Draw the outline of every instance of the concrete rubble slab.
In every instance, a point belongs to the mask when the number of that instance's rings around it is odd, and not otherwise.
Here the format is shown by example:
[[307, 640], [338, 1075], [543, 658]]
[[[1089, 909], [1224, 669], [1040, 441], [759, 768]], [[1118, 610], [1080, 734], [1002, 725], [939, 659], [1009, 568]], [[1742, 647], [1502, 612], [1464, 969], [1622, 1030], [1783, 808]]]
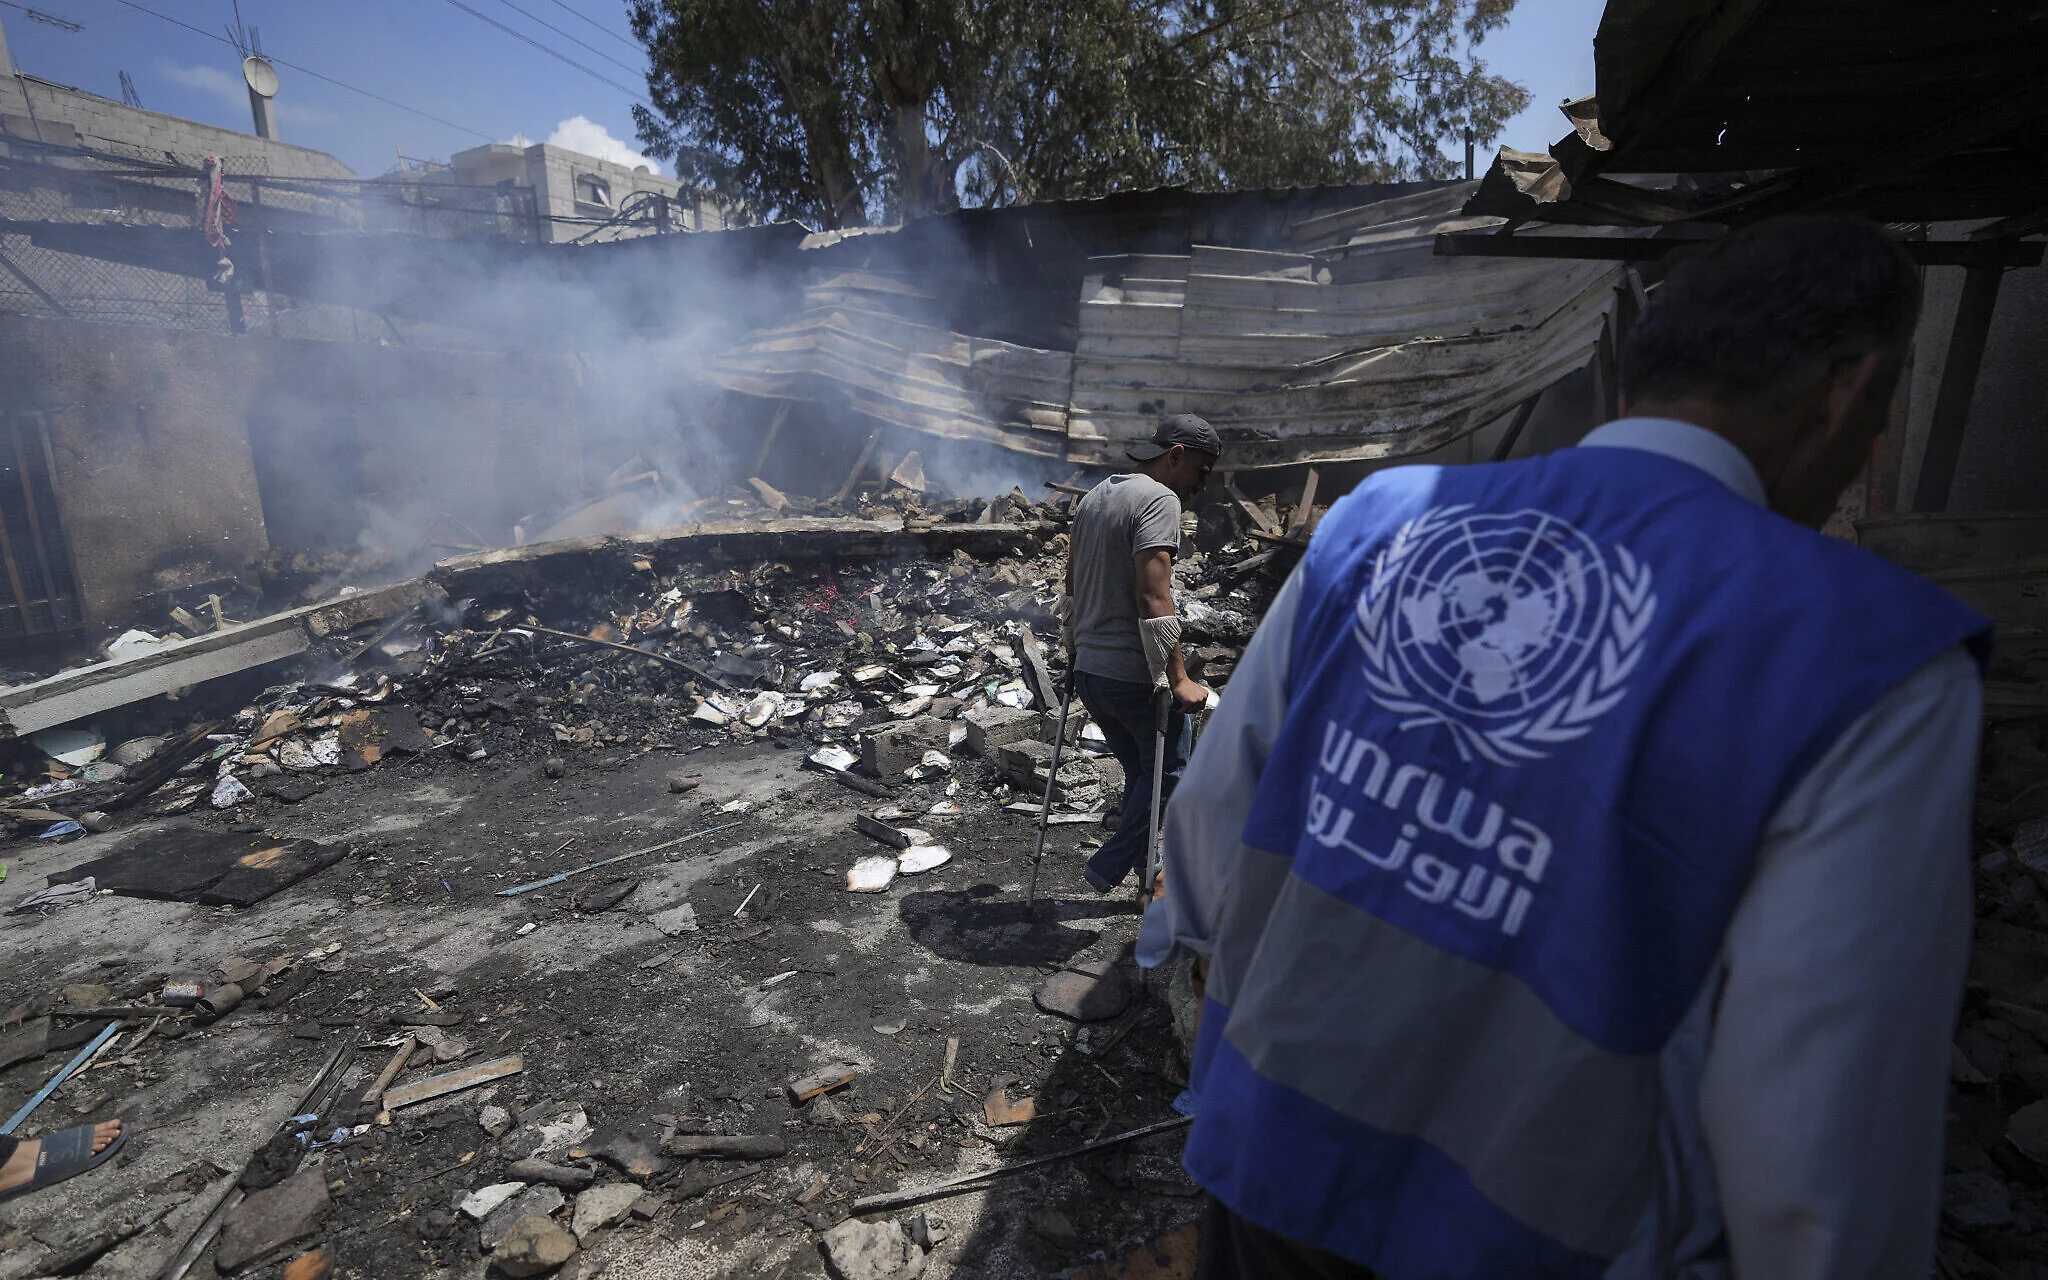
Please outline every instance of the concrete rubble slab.
[[659, 571], [682, 565], [840, 558], [943, 557], [958, 549], [978, 558], [991, 558], [1052, 534], [1054, 527], [1042, 522], [985, 525], [961, 523], [929, 524], [854, 519], [796, 518], [779, 520], [718, 522], [608, 536], [579, 538], [466, 554], [437, 562], [429, 576], [452, 596], [484, 596], [515, 593], [583, 575], [589, 558], [646, 559]]
[[312, 641], [399, 612], [440, 593], [438, 586], [415, 579], [318, 604], [305, 606], [189, 639], [172, 639], [145, 654], [83, 666], [0, 691], [0, 736], [22, 736], [223, 676], [231, 675], [302, 653]]

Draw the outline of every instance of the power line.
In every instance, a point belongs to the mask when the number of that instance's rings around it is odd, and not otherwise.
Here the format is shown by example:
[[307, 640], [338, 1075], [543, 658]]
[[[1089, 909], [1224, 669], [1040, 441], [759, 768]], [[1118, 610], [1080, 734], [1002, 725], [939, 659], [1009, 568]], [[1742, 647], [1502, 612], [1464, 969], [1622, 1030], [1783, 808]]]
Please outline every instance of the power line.
[[[266, 55], [268, 61], [384, 104], [489, 142], [496, 141], [493, 135], [475, 130], [336, 79], [282, 58]], [[232, 42], [223, 36], [205, 30], [130, 0], [115, 0], [127, 8], [155, 17], [219, 43], [233, 47]]]
[[483, 13], [460, 0], [447, 0], [450, 4], [459, 9], [581, 72], [626, 94], [634, 100], [648, 106], [652, 106], [640, 93], [578, 62], [557, 50]]
[[642, 69], [622, 62], [565, 31], [551, 24], [508, 0], [499, 0], [507, 7], [590, 52], [632, 74], [641, 74]]
[[33, 20], [57, 27], [71, 33], [78, 33], [84, 31], [82, 25], [42, 11], [17, 3], [13, 0], [0, 0], [9, 7], [20, 11]]
[[637, 51], [641, 48], [637, 43], [618, 35], [609, 28], [599, 23], [568, 4], [563, 0], [550, 0], [550, 2], [622, 44]]

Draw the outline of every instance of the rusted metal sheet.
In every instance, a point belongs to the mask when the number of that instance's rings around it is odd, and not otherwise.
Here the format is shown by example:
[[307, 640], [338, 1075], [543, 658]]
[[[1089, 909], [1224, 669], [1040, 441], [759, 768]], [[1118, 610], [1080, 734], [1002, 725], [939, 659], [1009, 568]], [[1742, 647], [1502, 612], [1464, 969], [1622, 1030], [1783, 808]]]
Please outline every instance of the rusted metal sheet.
[[1474, 267], [1433, 256], [1433, 238], [1440, 230], [1473, 224], [1457, 212], [1470, 188], [1453, 187], [1320, 217], [1297, 228], [1297, 240], [1319, 247], [1297, 255], [1201, 245], [1179, 263], [1134, 262], [1114, 284], [1116, 264], [1106, 262], [1082, 308], [1082, 335], [1075, 361], [1067, 456], [1078, 462], [1114, 463], [1129, 442], [1148, 434], [1160, 413], [1196, 411], [1216, 422], [1235, 467], [1402, 457], [1436, 448], [1484, 425], [1587, 361], [1609, 319], [1619, 270], [1610, 264], [1519, 262]]
[[712, 359], [708, 376], [730, 391], [841, 404], [881, 423], [1086, 464], [1120, 462], [1127, 443], [1149, 434], [1162, 412], [1198, 411], [1219, 426], [1234, 467], [1388, 458], [1424, 453], [1479, 428], [1588, 361], [1608, 323], [1620, 269], [1612, 264], [1538, 261], [1476, 262], [1434, 255], [1436, 233], [1497, 225], [1460, 212], [1473, 187], [1465, 183], [1305, 218], [1287, 230], [1299, 253], [1197, 244], [1186, 254], [1149, 253], [1091, 259], [1081, 287], [1079, 337], [1072, 353], [964, 336], [941, 327], [942, 303], [905, 276], [846, 269], [818, 272], [800, 315]]

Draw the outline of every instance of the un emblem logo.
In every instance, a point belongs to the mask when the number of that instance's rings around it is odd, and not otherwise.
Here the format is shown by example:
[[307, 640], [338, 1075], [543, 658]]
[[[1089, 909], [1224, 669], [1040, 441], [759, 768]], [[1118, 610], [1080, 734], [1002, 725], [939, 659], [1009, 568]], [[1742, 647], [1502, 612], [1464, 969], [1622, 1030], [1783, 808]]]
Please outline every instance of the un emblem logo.
[[1553, 746], [1586, 735], [1595, 720], [1623, 699], [1656, 607], [1650, 568], [1618, 543], [1604, 549], [1576, 527], [1542, 511], [1478, 512], [1468, 504], [1431, 509], [1403, 526], [1376, 558], [1356, 604], [1354, 635], [1364, 651], [1364, 674], [1373, 700], [1402, 717], [1401, 730], [1439, 724], [1451, 733], [1461, 755], [1507, 765], [1545, 757]]

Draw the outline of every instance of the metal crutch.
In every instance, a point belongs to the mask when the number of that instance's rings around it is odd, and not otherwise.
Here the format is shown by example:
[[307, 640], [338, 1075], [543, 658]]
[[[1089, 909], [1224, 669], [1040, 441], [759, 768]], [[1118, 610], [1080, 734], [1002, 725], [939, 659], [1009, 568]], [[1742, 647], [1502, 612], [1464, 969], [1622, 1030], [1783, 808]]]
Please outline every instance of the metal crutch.
[[1070, 705], [1072, 700], [1073, 668], [1070, 661], [1065, 686], [1060, 692], [1060, 711], [1050, 770], [1040, 812], [1027, 893], [1027, 918], [1035, 909], [1035, 891], [1049, 824], [1050, 810], [1057, 781], [1057, 774], [1064, 745]]
[[1155, 726], [1155, 755], [1150, 803], [1149, 835], [1142, 877], [1138, 889], [1137, 900], [1141, 909], [1149, 902], [1152, 886], [1156, 879], [1161, 854], [1160, 837], [1165, 748], [1174, 699], [1171, 688], [1155, 690], [1153, 702]]
[[[1157, 874], [1163, 863], [1163, 846], [1161, 842], [1163, 771], [1164, 754], [1173, 706], [1173, 695], [1166, 689], [1155, 694], [1155, 759], [1150, 822], [1150, 835], [1144, 877], [1139, 889], [1138, 902], [1142, 909], [1149, 901], [1150, 886], [1156, 881]], [[1212, 690], [1199, 712], [1189, 713], [1195, 724], [1195, 736], [1197, 740], [1209, 714], [1219, 705], [1219, 696]]]

